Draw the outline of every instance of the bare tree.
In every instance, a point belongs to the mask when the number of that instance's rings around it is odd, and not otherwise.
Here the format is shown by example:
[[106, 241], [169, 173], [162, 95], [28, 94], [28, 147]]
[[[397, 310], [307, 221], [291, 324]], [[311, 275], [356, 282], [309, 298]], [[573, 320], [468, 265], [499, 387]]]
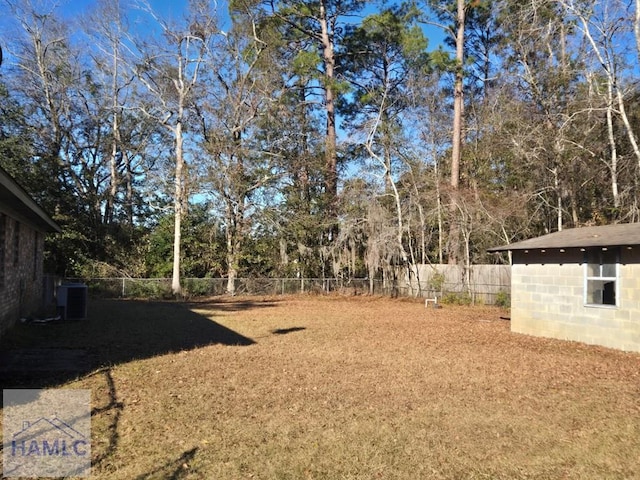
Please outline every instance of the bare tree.
[[[520, 91], [525, 101], [514, 104], [521, 119], [509, 133], [514, 148], [521, 153], [533, 175], [540, 175], [536, 180], [536, 196], [544, 206], [545, 211], [553, 212], [555, 227], [550, 224], [545, 228], [563, 230], [566, 213], [571, 207], [576, 192], [572, 185], [570, 170], [574, 153], [571, 136], [572, 128], [576, 121], [574, 110], [577, 92], [578, 73], [574, 66], [579, 65], [581, 52], [569, 49], [570, 42], [562, 10], [556, 2], [545, 0], [533, 0], [529, 2], [509, 2], [502, 22], [510, 47], [507, 65], [512, 76], [512, 89], [504, 92], [511, 95]], [[527, 118], [533, 118], [535, 122], [528, 122]]]
[[210, 10], [209, 2], [202, 0], [191, 0], [189, 15], [181, 25], [173, 25], [159, 16], [147, 2], [143, 4], [143, 11], [155, 20], [162, 32], [163, 43], [155, 43], [141, 42], [138, 48], [144, 55], [137, 67], [137, 76], [146, 89], [152, 100], [142, 109], [145, 113], [168, 131], [172, 137], [174, 154], [174, 188], [173, 197], [174, 231], [172, 291], [175, 296], [181, 294], [180, 271], [181, 243], [181, 226], [188, 198], [186, 189], [187, 171], [188, 166], [185, 155], [185, 127], [190, 113], [193, 109], [194, 95], [201, 79], [201, 74], [209, 53], [209, 48], [212, 37], [218, 30], [216, 14]]
[[96, 47], [96, 51], [90, 53], [93, 62], [96, 81], [101, 85], [108, 103], [107, 107], [110, 119], [110, 145], [108, 155], [109, 174], [107, 195], [104, 211], [105, 223], [112, 223], [120, 186], [124, 183], [127, 221], [132, 226], [134, 213], [133, 208], [133, 159], [136, 155], [136, 148], [132, 145], [128, 145], [122, 134], [122, 129], [127, 128], [131, 131], [139, 131], [139, 128], [133, 128], [129, 125], [123, 126], [123, 118], [126, 107], [125, 103], [130, 94], [134, 75], [129, 61], [132, 55], [127, 46], [129, 36], [124, 7], [120, 0], [99, 0], [95, 9], [84, 20], [84, 27]]
[[231, 31], [225, 33], [214, 54], [209, 71], [208, 92], [203, 99], [200, 111], [204, 140], [206, 182], [210, 187], [209, 193], [221, 207], [226, 243], [227, 275], [227, 294], [234, 295], [243, 252], [243, 245], [249, 232], [249, 216], [259, 208], [254, 200], [273, 178], [272, 166], [274, 158], [268, 150], [272, 146], [261, 144], [261, 128], [268, 128], [270, 115], [275, 111], [270, 107], [277, 103], [279, 79], [273, 75], [273, 69], [265, 55], [268, 45], [258, 37], [256, 20], [248, 9], [236, 11]]
[[376, 132], [380, 125], [381, 119], [386, 109], [387, 96], [385, 91], [382, 96], [378, 116], [370, 122], [369, 131], [365, 143], [365, 147], [371, 159], [377, 163], [380, 168], [382, 166], [385, 184], [389, 186], [391, 190], [395, 206], [396, 220], [397, 224], [395, 246], [398, 250], [403, 265], [406, 265], [408, 257], [403, 245], [403, 237], [405, 230], [403, 219], [402, 203], [399, 192], [391, 171], [391, 165], [386, 160], [384, 156], [378, 153], [375, 144]]
[[[576, 19], [580, 31], [588, 43], [595, 58], [597, 64], [606, 81], [605, 93], [607, 136], [610, 148], [610, 158], [608, 164], [613, 200], [613, 205], [616, 210], [620, 207], [620, 198], [618, 184], [618, 151], [617, 142], [614, 130], [614, 115], [620, 119], [640, 171], [640, 150], [637, 137], [627, 113], [625, 84], [622, 74], [626, 64], [619, 46], [625, 42], [621, 38], [631, 29], [626, 19], [626, 11], [628, 5], [615, 1], [602, 4], [593, 1], [586, 4], [578, 3], [573, 0], [562, 0], [562, 4], [569, 16]], [[588, 75], [596, 92], [600, 89], [599, 81], [600, 75]]]
[[56, 16], [54, 8], [31, 0], [4, 0], [25, 35], [25, 40], [21, 44], [19, 50], [14, 52], [16, 65], [23, 76], [19, 86], [27, 98], [32, 99], [42, 129], [40, 139], [47, 155], [57, 158], [61, 152], [65, 138], [68, 134], [66, 127], [70, 109], [70, 91], [78, 72], [73, 63], [73, 54], [70, 48], [68, 27]]

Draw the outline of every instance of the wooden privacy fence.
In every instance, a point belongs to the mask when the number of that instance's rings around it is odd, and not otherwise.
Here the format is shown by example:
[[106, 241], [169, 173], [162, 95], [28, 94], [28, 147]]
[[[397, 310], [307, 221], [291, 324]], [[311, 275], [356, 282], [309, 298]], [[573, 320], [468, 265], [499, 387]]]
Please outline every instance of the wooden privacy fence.
[[469, 303], [498, 304], [504, 306], [508, 306], [510, 302], [511, 278], [511, 270], [509, 265], [472, 265], [468, 270], [464, 267], [459, 265], [433, 264], [419, 264], [403, 270], [399, 276], [402, 280], [399, 287], [401, 295], [431, 298], [437, 297], [448, 303]]
[[[496, 265], [474, 265], [468, 273], [461, 267], [446, 265], [418, 265], [412, 267], [409, 274], [406, 269], [398, 269], [395, 279], [375, 280], [364, 279], [308, 278], [240, 278], [236, 280], [236, 295], [274, 295], [308, 293], [318, 294], [336, 292], [352, 295], [374, 294], [379, 295], [394, 295], [432, 298], [436, 295], [439, 300], [451, 303], [479, 303], [508, 305], [510, 292], [510, 270], [508, 266]], [[171, 279], [165, 278], [86, 278], [84, 279], [66, 279], [70, 281], [80, 281], [88, 285], [90, 293], [97, 296], [124, 298], [171, 298]], [[183, 278], [181, 282], [186, 297], [225, 295], [227, 286], [227, 278]]]

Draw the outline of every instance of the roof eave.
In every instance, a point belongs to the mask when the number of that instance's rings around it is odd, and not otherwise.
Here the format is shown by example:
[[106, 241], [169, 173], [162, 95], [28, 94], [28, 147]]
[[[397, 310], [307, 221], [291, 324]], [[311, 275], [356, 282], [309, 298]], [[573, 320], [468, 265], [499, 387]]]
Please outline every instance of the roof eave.
[[637, 244], [618, 244], [605, 243], [601, 244], [584, 244], [578, 245], [556, 246], [524, 246], [508, 245], [487, 249], [487, 253], [499, 253], [507, 251], [527, 251], [560, 250], [578, 249], [583, 250], [593, 248], [632, 248], [639, 245]]
[[61, 233], [61, 228], [33, 199], [7, 172], [0, 168], [0, 187], [4, 189], [8, 192], [27, 208], [32, 213], [34, 217], [31, 221], [44, 231], [54, 233]]

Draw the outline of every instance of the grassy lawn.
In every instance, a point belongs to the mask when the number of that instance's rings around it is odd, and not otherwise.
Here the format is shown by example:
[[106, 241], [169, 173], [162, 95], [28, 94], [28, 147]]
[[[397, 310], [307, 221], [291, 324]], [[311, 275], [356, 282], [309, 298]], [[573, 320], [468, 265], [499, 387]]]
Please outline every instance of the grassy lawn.
[[640, 471], [640, 356], [581, 344], [529, 337], [510, 333], [505, 311], [488, 307], [446, 307], [439, 310], [425, 309], [422, 303], [377, 298], [287, 297], [283, 298], [218, 299], [188, 304], [91, 300], [89, 321], [49, 326], [19, 326], [3, 340], [2, 349], [37, 346], [89, 349], [94, 366], [80, 377], [29, 379], [32, 384], [93, 390], [92, 439], [93, 479], [454, 479], [635, 479]]

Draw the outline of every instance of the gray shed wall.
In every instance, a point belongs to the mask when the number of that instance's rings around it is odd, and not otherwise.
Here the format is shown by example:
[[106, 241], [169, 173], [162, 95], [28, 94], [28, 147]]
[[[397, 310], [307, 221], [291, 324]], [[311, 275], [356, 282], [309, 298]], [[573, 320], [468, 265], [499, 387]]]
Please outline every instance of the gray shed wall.
[[515, 332], [539, 336], [584, 342], [623, 350], [640, 352], [640, 246], [632, 249], [621, 248], [617, 287], [619, 294], [618, 306], [586, 306], [584, 298], [585, 280], [584, 253], [577, 249], [568, 249], [565, 253], [558, 250], [545, 252], [535, 251], [513, 251], [511, 302], [511, 329]]

